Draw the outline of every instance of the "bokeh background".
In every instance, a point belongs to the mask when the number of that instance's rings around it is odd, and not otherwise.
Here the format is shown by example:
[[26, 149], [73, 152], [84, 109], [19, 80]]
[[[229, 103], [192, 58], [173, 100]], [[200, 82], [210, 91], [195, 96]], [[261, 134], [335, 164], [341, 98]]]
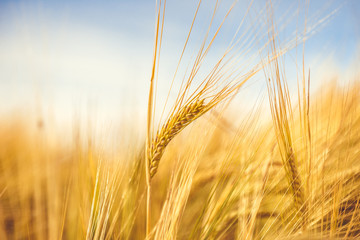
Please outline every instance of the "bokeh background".
[[[55, 1], [51, 0], [23, 1], [0, 1], [0, 113], [6, 115], [16, 112], [26, 112], [37, 113], [54, 119], [63, 124], [71, 123], [75, 115], [81, 115], [90, 112], [100, 121], [115, 122], [129, 115], [144, 119], [145, 114], [153, 48], [155, 13], [155, 1], [142, 0], [128, 1], [85, 1], [73, 0]], [[311, 70], [312, 90], [336, 75], [349, 76], [342, 79], [353, 79], [352, 75], [359, 66], [360, 2], [356, 0], [337, 1], [315, 0], [304, 6], [302, 13], [296, 10], [301, 1], [277, 1], [274, 5], [276, 18], [286, 17], [290, 19], [287, 28], [281, 32], [280, 37], [290, 37], [294, 30], [302, 32], [304, 27], [297, 24], [300, 18], [307, 17], [310, 25], [317, 25], [311, 37], [307, 40], [305, 56], [306, 68]], [[196, 7], [196, 1], [172, 1], [167, 1], [160, 71], [163, 81], [159, 88], [160, 94], [167, 93], [169, 81], [174, 71]], [[224, 50], [250, 1], [240, 1], [209, 54], [208, 59], [217, 58], [219, 52]], [[188, 48], [190, 52], [196, 50], [206, 28], [215, 1], [203, 1], [192, 39]], [[248, 24], [253, 24], [262, 15], [260, 11], [264, 6], [265, 1], [254, 1]], [[293, 66], [295, 53], [288, 58], [289, 79], [296, 79], [296, 70]], [[242, 98], [258, 97], [260, 86], [255, 84]], [[256, 81], [262, 86], [266, 85], [262, 74]], [[223, 1], [221, 11], [229, 6], [230, 1]], [[257, 46], [253, 46], [252, 51], [257, 51]], [[301, 58], [301, 47], [298, 51]]]

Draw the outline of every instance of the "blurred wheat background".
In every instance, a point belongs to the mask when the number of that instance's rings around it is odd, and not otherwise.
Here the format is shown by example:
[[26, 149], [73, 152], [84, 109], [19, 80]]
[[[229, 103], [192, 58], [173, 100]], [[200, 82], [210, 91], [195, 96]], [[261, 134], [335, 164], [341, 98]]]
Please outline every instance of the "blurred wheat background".
[[179, 2], [169, 1], [105, 1], [2, 1], [0, 5], [0, 239], [335, 239], [360, 239], [360, 97], [359, 4], [356, 0], [342, 1], [189, 1]]

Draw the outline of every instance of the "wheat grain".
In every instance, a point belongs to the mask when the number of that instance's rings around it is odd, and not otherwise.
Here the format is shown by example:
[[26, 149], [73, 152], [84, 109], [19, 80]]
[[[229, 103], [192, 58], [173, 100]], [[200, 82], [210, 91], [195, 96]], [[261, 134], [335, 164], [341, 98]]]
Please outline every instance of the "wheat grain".
[[194, 102], [184, 106], [176, 113], [171, 117], [168, 120], [157, 133], [151, 145], [149, 155], [149, 163], [150, 176], [151, 178], [156, 174], [159, 164], [161, 158], [164, 153], [166, 147], [173, 138], [182, 130], [203, 113], [206, 106], [204, 104], [204, 100], [198, 100]]

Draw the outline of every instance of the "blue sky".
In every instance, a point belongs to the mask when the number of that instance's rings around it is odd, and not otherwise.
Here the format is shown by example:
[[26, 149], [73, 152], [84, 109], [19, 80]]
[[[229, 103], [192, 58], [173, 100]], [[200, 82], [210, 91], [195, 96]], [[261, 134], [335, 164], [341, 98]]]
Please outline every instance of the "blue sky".
[[[32, 109], [40, 103], [43, 109], [48, 109], [61, 118], [70, 119], [74, 112], [91, 107], [95, 108], [98, 115], [111, 119], [124, 117], [125, 112], [143, 114], [146, 102], [151, 66], [155, 12], [155, 1], [150, 0], [118, 1], [49, 1], [0, 1], [0, 95], [2, 99], [0, 105], [0, 112], [7, 113], [14, 109]], [[339, 1], [311, 0], [308, 14], [310, 25], [337, 9], [336, 13], [324, 24], [317, 28], [317, 33], [306, 42], [306, 65], [320, 77], [322, 72], [347, 71], [359, 57], [360, 17], [360, 1], [355, 0]], [[196, 6], [196, 1], [176, 1], [168, 0], [167, 7], [163, 48], [159, 75], [164, 79], [171, 78]], [[243, 13], [249, 1], [240, 1], [213, 47], [213, 51], [208, 55], [209, 61], [215, 60], [227, 45]], [[285, 22], [289, 26], [279, 35], [285, 39], [296, 29], [296, 15], [293, 14], [299, 1], [274, 1], [275, 15], [280, 17], [290, 9]], [[202, 38], [214, 1], [204, 1], [198, 18], [196, 31], [189, 46], [190, 53], [196, 50]], [[264, 0], [255, 0], [252, 13], [247, 23], [252, 24], [257, 21], [257, 9], [263, 8]], [[229, 6], [229, 1], [224, 1], [224, 6], [220, 8], [219, 15]], [[246, 96], [256, 95], [251, 91], [256, 91], [256, 87], [251, 87]], [[166, 82], [158, 91], [163, 92], [167, 90]]]

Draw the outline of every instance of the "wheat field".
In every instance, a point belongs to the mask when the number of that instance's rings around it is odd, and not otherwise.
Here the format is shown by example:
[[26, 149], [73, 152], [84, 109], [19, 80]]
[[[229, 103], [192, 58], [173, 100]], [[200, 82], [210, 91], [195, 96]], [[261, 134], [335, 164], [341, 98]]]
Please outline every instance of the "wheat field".
[[[224, 37], [222, 30], [237, 2], [221, 8], [221, 1], [214, 1], [207, 28], [192, 58], [184, 58], [201, 10], [206, 3], [199, 1], [183, 42], [173, 76], [168, 92], [161, 93], [161, 66], [160, 53], [165, 42], [167, 1], [158, 1], [156, 7], [153, 56], [149, 78], [144, 80], [148, 93], [147, 119], [142, 119], [146, 126], [137, 131], [136, 119], [130, 119], [120, 130], [95, 127], [90, 116], [85, 122], [75, 118], [71, 130], [58, 127], [47, 116], [15, 110], [0, 116], [0, 239], [242, 239], [360, 239], [360, 74], [354, 70], [352, 77], [335, 75], [330, 79], [314, 79], [306, 65], [306, 56], [303, 52], [308, 38], [317, 38], [313, 31], [333, 13], [329, 11], [318, 14], [316, 19], [306, 19], [294, 30], [297, 34], [285, 40], [280, 39], [283, 24], [274, 15], [276, 2], [268, 1], [261, 11], [257, 11], [251, 28], [242, 27], [240, 20], [227, 46], [212, 64], [205, 61], [215, 41]], [[249, 105], [241, 90], [257, 78], [263, 83], [264, 91], [259, 90], [259, 102], [245, 110], [238, 103]], [[285, 59], [294, 49], [298, 49], [299, 60], [295, 80], [287, 77]], [[252, 0], [241, 19], [250, 18]], [[313, 81], [322, 83], [316, 90], [311, 89]], [[177, 70], [186, 65], [186, 71]]]

